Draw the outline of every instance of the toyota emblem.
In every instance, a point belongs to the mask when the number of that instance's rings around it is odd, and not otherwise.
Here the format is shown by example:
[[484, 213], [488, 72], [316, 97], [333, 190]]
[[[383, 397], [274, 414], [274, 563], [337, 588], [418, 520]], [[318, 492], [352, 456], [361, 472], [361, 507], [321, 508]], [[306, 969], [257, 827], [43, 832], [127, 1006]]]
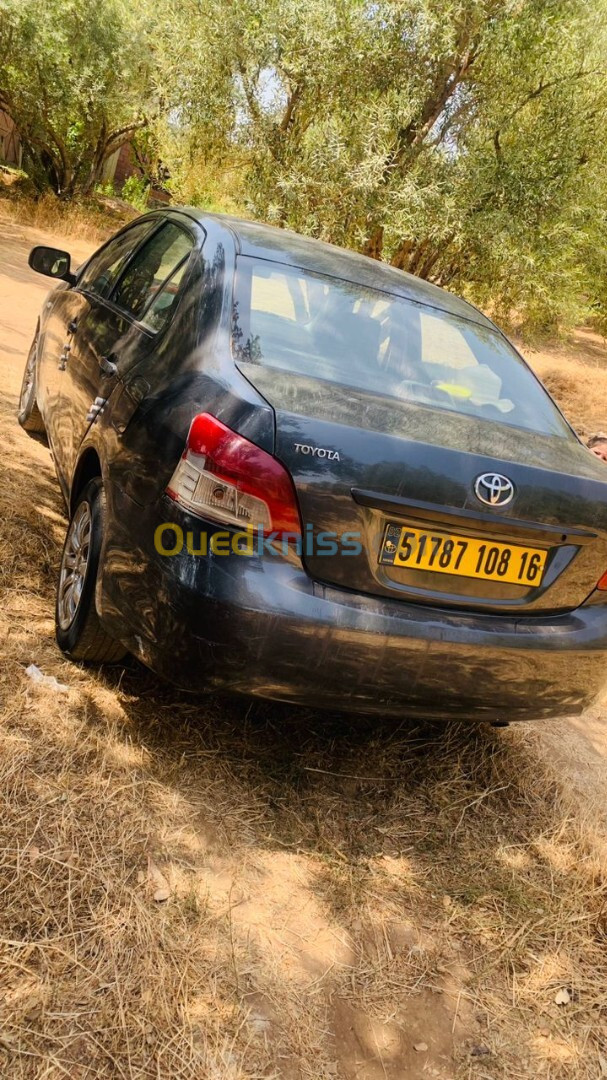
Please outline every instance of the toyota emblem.
[[484, 473], [477, 477], [474, 484], [474, 492], [480, 501], [491, 506], [502, 506], [508, 504], [514, 496], [514, 486], [511, 480], [502, 474], [494, 473]]

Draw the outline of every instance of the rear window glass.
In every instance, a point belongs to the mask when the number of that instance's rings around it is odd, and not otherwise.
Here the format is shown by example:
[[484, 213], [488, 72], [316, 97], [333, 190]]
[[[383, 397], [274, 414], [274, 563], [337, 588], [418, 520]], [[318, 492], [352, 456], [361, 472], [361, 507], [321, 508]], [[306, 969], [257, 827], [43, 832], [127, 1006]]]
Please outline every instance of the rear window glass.
[[259, 259], [242, 256], [238, 259], [233, 315], [233, 350], [236, 360], [321, 379], [431, 407], [442, 408], [550, 434], [570, 435], [569, 428], [545, 391], [508, 343], [496, 331], [450, 314], [350, 282]]

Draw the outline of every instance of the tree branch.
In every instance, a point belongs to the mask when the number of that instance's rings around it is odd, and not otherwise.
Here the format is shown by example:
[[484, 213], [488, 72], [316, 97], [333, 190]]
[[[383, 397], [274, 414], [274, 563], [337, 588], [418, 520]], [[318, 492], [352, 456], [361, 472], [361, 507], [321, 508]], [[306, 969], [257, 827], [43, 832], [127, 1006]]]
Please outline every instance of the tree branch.
[[124, 136], [128, 136], [148, 125], [149, 121], [147, 117], [142, 117], [138, 120], [130, 123], [115, 131], [110, 135], [107, 136], [106, 145], [110, 144], [118, 140]]
[[475, 61], [477, 55], [474, 49], [469, 48], [464, 51], [456, 65], [444, 66], [440, 74], [436, 79], [433, 91], [426, 99], [422, 108], [420, 117], [401, 130], [398, 137], [399, 147], [397, 154], [397, 161], [402, 161], [410, 149], [420, 146], [440, 116], [448, 102], [452, 97], [456, 89], [468, 74]]
[[527, 94], [525, 98], [502, 120], [500, 128], [504, 127], [530, 103], [546, 91], [564, 83], [595, 75], [605, 75], [604, 71], [600, 69], [591, 69], [589, 70], [581, 69], [574, 73], [544, 82], [541, 79], [538, 86]]
[[141, 129], [146, 126], [149, 122], [147, 118], [142, 118], [141, 120], [132, 123], [116, 131], [107, 138], [103, 154], [103, 161], [109, 157], [134, 135], [136, 131]]
[[294, 113], [303, 91], [302, 84], [298, 84], [289, 96], [284, 114], [281, 122], [279, 126], [279, 130], [282, 134], [286, 134], [293, 123]]

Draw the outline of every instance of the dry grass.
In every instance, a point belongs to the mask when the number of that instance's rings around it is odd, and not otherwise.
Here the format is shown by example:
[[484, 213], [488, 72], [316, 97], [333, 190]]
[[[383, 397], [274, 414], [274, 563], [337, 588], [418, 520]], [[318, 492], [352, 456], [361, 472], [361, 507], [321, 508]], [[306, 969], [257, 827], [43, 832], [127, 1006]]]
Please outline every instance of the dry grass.
[[[607, 1051], [606, 886], [586, 829], [569, 812], [554, 782], [539, 766], [534, 734], [516, 730], [392, 726], [237, 702], [192, 701], [175, 694], [137, 667], [91, 672], [62, 661], [52, 642], [52, 593], [64, 518], [45, 452], [16, 431], [5, 399], [3, 447], [6, 463], [0, 471], [2, 695], [0, 857], [0, 1075], [12, 1078], [269, 1078], [389, 1080], [424, 1078], [596, 1078]], [[71, 687], [67, 695], [33, 687], [23, 670], [32, 661]], [[561, 988], [572, 998], [566, 1007], [554, 1003]]]
[[121, 200], [104, 197], [96, 197], [81, 201], [63, 202], [50, 193], [35, 199], [18, 193], [0, 184], [0, 222], [30, 226], [48, 232], [56, 232], [67, 238], [84, 240], [95, 244], [101, 243], [129, 221], [138, 216], [138, 212]]
[[607, 428], [607, 413], [605, 405], [607, 398], [607, 353], [605, 340], [599, 335], [587, 329], [578, 329], [569, 342], [534, 350], [523, 349], [530, 362], [579, 434], [584, 437]]

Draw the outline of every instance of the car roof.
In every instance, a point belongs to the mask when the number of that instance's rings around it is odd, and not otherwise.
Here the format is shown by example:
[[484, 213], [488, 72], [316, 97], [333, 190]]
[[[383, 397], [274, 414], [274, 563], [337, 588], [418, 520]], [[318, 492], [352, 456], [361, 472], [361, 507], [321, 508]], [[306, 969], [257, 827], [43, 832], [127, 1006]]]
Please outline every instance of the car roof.
[[228, 229], [235, 239], [239, 254], [291, 265], [322, 274], [339, 278], [398, 295], [422, 304], [436, 308], [476, 323], [494, 328], [494, 324], [472, 305], [453, 294], [413, 275], [397, 269], [388, 264], [358, 253], [284, 229], [253, 221], [220, 214], [211, 214], [195, 207], [174, 207], [173, 209], [196, 219], [204, 227], [205, 221]]

